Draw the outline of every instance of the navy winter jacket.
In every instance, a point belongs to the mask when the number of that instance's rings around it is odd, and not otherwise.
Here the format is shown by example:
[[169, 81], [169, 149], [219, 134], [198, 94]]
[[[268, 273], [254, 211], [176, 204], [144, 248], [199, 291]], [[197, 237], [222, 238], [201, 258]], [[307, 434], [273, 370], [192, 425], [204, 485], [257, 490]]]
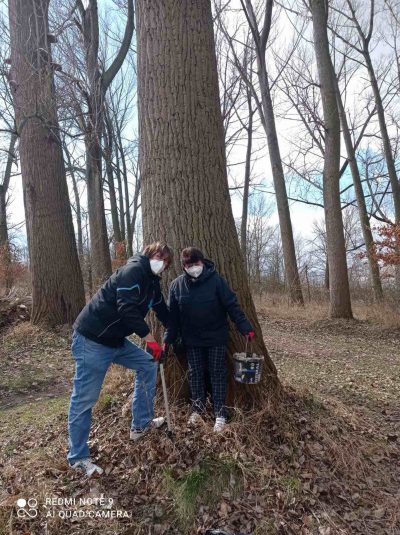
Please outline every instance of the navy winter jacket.
[[185, 346], [207, 347], [228, 344], [228, 328], [227, 313], [242, 334], [246, 334], [253, 330], [249, 322], [240, 307], [235, 294], [230, 288], [226, 280], [217, 273], [213, 262], [205, 259], [203, 271], [197, 279], [192, 277], [186, 273], [182, 274], [171, 283], [169, 294], [169, 316], [168, 327], [163, 340], [168, 343], [173, 343], [180, 334]]
[[144, 319], [149, 310], [153, 308], [159, 320], [166, 326], [168, 317], [168, 310], [160, 289], [160, 276], [154, 275], [151, 270], [149, 258], [143, 255], [137, 254], [128, 260], [126, 265], [118, 269], [104, 284], [80, 313], [73, 326], [78, 332], [90, 339], [107, 346], [116, 347], [122, 346], [126, 336], [135, 333], [140, 337], [144, 337], [151, 331]]

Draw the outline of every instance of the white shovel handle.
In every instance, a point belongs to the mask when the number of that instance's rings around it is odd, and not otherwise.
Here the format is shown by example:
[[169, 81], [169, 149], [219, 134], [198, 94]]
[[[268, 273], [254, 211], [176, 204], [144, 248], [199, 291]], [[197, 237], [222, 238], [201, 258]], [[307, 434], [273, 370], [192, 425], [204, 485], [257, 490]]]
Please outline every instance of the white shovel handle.
[[169, 408], [167, 389], [166, 384], [164, 372], [164, 367], [163, 363], [159, 363], [161, 364], [159, 365], [161, 378], [163, 393], [165, 408], [167, 421], [167, 425], [168, 431], [172, 431]]

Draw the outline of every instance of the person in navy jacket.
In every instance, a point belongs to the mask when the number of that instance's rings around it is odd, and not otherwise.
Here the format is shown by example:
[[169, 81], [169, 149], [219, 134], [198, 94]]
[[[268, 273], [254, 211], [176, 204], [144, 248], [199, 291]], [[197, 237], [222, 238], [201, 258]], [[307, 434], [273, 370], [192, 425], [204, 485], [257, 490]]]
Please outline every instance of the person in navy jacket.
[[171, 284], [169, 292], [169, 314], [168, 327], [163, 338], [166, 344], [172, 344], [180, 336], [185, 347], [189, 371], [189, 379], [192, 402], [192, 413], [189, 419], [189, 424], [196, 425], [202, 422], [201, 414], [205, 411], [206, 393], [205, 373], [207, 368], [210, 376], [214, 413], [216, 417], [214, 431], [219, 432], [224, 428], [226, 421], [226, 406], [227, 380], [226, 349], [229, 335], [228, 330], [228, 315], [242, 334], [250, 337], [254, 336], [253, 329], [239, 305], [235, 294], [230, 288], [225, 278], [218, 274], [212, 261], [205, 258], [201, 250], [189, 246], [182, 251], [181, 257], [184, 273], [175, 279]]
[[[68, 461], [73, 468], [81, 470], [89, 476], [96, 472], [102, 474], [102, 469], [91, 461], [87, 442], [90, 430], [92, 409], [98, 398], [108, 368], [113, 363], [135, 370], [135, 386], [132, 404], [132, 418], [130, 438], [135, 441], [141, 438], [150, 427], [160, 427], [164, 421], [163, 417], [153, 419], [157, 372], [157, 360], [161, 357], [162, 349], [153, 336], [144, 318], [150, 309], [154, 310], [159, 320], [167, 327], [168, 310], [160, 288], [160, 274], [169, 267], [172, 259], [172, 250], [166, 245], [156, 242], [145, 247], [143, 253], [134, 255], [108, 279], [79, 314], [73, 326], [72, 351], [76, 366], [68, 417], [69, 444]], [[126, 338], [134, 333], [146, 341], [147, 352]]]

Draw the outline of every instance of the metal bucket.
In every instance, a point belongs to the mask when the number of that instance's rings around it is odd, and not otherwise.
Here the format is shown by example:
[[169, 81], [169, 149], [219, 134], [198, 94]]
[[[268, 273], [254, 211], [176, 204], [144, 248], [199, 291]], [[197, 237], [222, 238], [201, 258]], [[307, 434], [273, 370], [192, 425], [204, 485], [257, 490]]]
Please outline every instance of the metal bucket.
[[255, 353], [247, 351], [247, 341], [245, 351], [245, 352], [233, 354], [234, 368], [234, 377], [236, 382], [250, 384], [258, 384], [261, 379], [264, 356], [255, 354]]

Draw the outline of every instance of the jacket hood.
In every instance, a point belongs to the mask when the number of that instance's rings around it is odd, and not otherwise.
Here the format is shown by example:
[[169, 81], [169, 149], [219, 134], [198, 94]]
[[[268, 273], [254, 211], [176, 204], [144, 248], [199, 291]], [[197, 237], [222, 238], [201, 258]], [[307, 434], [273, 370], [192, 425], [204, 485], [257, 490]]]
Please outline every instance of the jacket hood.
[[157, 277], [158, 276], [154, 274], [151, 269], [150, 263], [150, 259], [146, 256], [139, 253], [137, 253], [128, 259], [127, 264], [139, 264], [149, 275]]
[[188, 281], [192, 283], [200, 283], [205, 281], [215, 274], [216, 270], [214, 262], [208, 259], [204, 259], [203, 263], [204, 265], [203, 270], [201, 274], [198, 278], [191, 277], [185, 270], [184, 274]]

